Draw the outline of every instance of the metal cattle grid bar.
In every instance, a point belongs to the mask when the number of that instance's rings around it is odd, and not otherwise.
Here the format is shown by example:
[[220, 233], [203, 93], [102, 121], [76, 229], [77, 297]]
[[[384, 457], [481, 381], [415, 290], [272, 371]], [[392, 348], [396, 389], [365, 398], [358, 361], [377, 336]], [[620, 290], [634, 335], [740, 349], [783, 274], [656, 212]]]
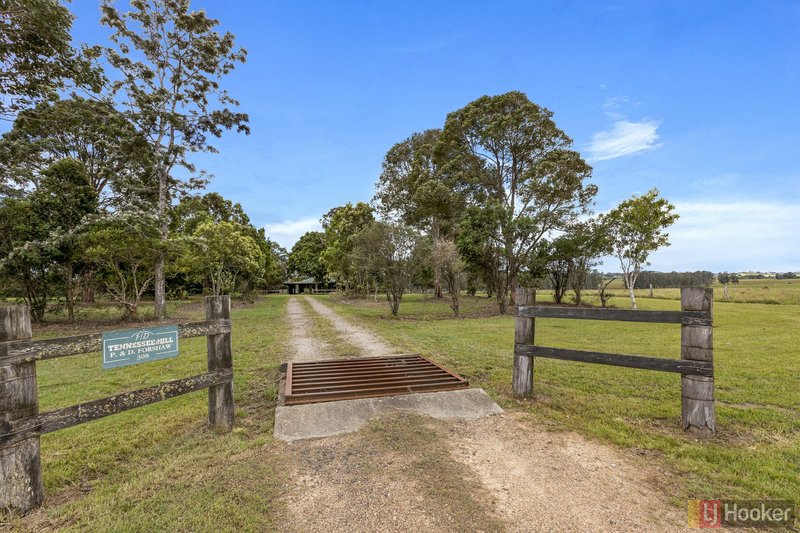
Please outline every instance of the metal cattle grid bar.
[[291, 362], [287, 364], [285, 398], [285, 404], [290, 405], [385, 396], [466, 388], [469, 383], [462, 377], [419, 355], [413, 354], [393, 356], [326, 360], [306, 362]]

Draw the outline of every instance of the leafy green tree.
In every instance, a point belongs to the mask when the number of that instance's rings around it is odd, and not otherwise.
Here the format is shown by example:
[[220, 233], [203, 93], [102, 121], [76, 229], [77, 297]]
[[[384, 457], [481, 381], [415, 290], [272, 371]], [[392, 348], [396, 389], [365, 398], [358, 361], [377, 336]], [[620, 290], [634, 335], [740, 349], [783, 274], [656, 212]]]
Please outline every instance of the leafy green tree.
[[440, 266], [442, 274], [442, 279], [445, 286], [450, 297], [450, 306], [455, 316], [458, 317], [460, 312], [460, 301], [461, 279], [464, 269], [464, 264], [459, 254], [457, 245], [453, 240], [440, 239], [434, 242], [433, 250], [433, 254], [438, 256], [436, 261]]
[[568, 236], [561, 236], [549, 243], [548, 250], [547, 270], [551, 288], [553, 291], [553, 299], [556, 304], [561, 304], [564, 296], [569, 286], [569, 283], [573, 273], [573, 260], [574, 254], [573, 243]]
[[264, 276], [264, 286], [269, 289], [276, 289], [281, 288], [288, 275], [288, 251], [277, 243], [271, 240], [265, 236], [265, 240], [269, 254], [267, 255], [269, 259]]
[[76, 268], [81, 264], [80, 235], [88, 230], [91, 216], [96, 214], [98, 210], [97, 195], [84, 171], [81, 163], [73, 159], [65, 159], [54, 164], [44, 172], [38, 188], [30, 195], [33, 214], [41, 221], [48, 233], [47, 239], [41, 246], [47, 248], [49, 256], [62, 273], [65, 300], [69, 320], [74, 320], [74, 295], [76, 283]]
[[48, 247], [43, 245], [49, 235], [47, 226], [35, 214], [30, 198], [10, 197], [0, 197], [0, 273], [3, 279], [2, 290], [6, 294], [23, 298], [29, 307], [33, 321], [40, 322], [44, 320], [47, 303], [55, 281], [53, 277]]
[[459, 253], [466, 263], [468, 275], [481, 280], [487, 291], [487, 295], [491, 296], [503, 283], [501, 272], [501, 266], [503, 257], [502, 238], [498, 231], [499, 225], [497, 220], [502, 214], [502, 209], [494, 209], [490, 206], [482, 207], [472, 205], [468, 207], [461, 222], [456, 242]]
[[3, 178], [24, 189], [36, 186], [45, 170], [56, 162], [65, 159], [78, 161], [103, 206], [116, 206], [129, 203], [144, 190], [147, 177], [151, 173], [148, 147], [143, 138], [120, 112], [115, 109], [111, 101], [87, 99], [74, 96], [70, 99], [39, 103], [35, 108], [23, 111], [16, 117], [12, 130], [4, 134], [0, 142], [0, 164], [4, 169]]
[[382, 285], [393, 316], [397, 316], [402, 298], [416, 275], [428, 259], [430, 248], [415, 229], [400, 224], [376, 221], [369, 225], [353, 238], [354, 255], [369, 260], [369, 271], [373, 273]]
[[201, 223], [187, 241], [189, 252], [181, 257], [181, 264], [205, 283], [214, 295], [229, 294], [236, 290], [238, 281], [244, 276], [255, 278], [263, 275], [266, 259], [257, 242], [248, 233], [247, 228], [234, 222], [224, 222], [215, 223], [207, 221]]
[[[131, 11], [121, 14], [110, 0], [103, 0], [101, 22], [112, 30], [111, 39], [115, 46], [105, 50], [108, 63], [119, 72], [119, 78], [111, 85], [116, 95], [121, 93], [126, 116], [147, 140], [153, 154], [156, 195], [154, 214], [158, 220], [161, 241], [166, 242], [169, 237], [170, 211], [176, 192], [201, 185], [203, 180], [195, 177], [186, 182], [174, 174], [175, 167], [182, 167], [193, 175], [197, 170], [188, 157], [191, 152], [216, 152], [208, 136], [219, 137], [225, 129], [248, 133], [248, 115], [231, 110], [239, 104], [220, 85], [220, 79], [229, 74], [239, 62], [245, 62], [246, 52], [235, 47], [234, 36], [228, 32], [221, 34], [216, 31], [218, 21], [208, 17], [204, 11], [190, 11], [190, 0], [130, 0]], [[155, 266], [155, 313], [160, 319], [166, 315], [165, 271], [165, 251], [157, 259]]]
[[16, 197], [5, 197], [0, 204], [0, 254], [2, 258], [2, 270], [9, 286], [18, 288], [31, 309], [34, 320], [43, 321], [48, 299], [59, 287], [63, 289], [69, 318], [74, 320], [74, 297], [76, 266], [81, 264], [80, 255], [79, 236], [87, 229], [88, 218], [97, 212], [97, 198], [79, 162], [68, 159], [55, 163], [43, 173], [36, 189]]
[[352, 255], [354, 244], [353, 239], [355, 235], [373, 223], [375, 219], [372, 208], [368, 204], [360, 202], [354, 205], [349, 202], [344, 206], [334, 208], [324, 215], [321, 222], [324, 230], [326, 247], [322, 255], [322, 261], [329, 274], [342, 286], [347, 290], [360, 290], [365, 288], [366, 279], [358, 275], [364, 270], [355, 268]]
[[102, 80], [101, 72], [92, 66], [91, 60], [97, 52], [86, 48], [81, 54], [72, 47], [70, 33], [73, 16], [58, 0], [0, 0], [0, 63], [3, 67], [0, 72], [0, 117], [9, 117], [43, 99], [55, 98], [59, 90], [64, 89], [70, 84], [89, 87], [97, 91]]
[[582, 305], [582, 291], [591, 285], [590, 280], [593, 270], [599, 263], [599, 259], [610, 252], [610, 246], [605, 229], [597, 220], [588, 220], [572, 225], [566, 235], [570, 256], [571, 270], [569, 285], [573, 292], [576, 305]]
[[252, 226], [251, 222], [240, 203], [234, 203], [215, 192], [210, 192], [200, 196], [184, 196], [170, 213], [171, 220], [170, 227], [171, 232], [190, 236], [202, 222], [233, 222], [245, 226]]
[[154, 277], [153, 267], [156, 257], [162, 254], [158, 228], [153, 218], [142, 217], [137, 214], [123, 215], [101, 219], [83, 238], [86, 259], [94, 265], [97, 275], [111, 299], [123, 309], [123, 319], [138, 319], [140, 302], [144, 294], [152, 285]]
[[637, 309], [634, 291], [636, 280], [643, 267], [649, 265], [648, 258], [652, 252], [669, 245], [668, 234], [664, 231], [680, 217], [674, 211], [676, 207], [660, 196], [658, 189], [652, 189], [643, 195], [631, 197], [602, 217], [602, 222], [608, 233], [611, 249], [619, 261], [629, 293], [632, 309]]
[[[441, 134], [440, 129], [430, 129], [420, 133], [415, 133], [403, 141], [394, 145], [387, 153], [383, 162], [383, 169], [377, 184], [377, 190], [374, 200], [378, 207], [378, 211], [385, 216], [398, 218], [405, 224], [410, 225], [428, 233], [432, 243], [436, 243], [443, 235], [451, 235], [464, 206], [464, 196], [440, 169], [435, 153]], [[442, 297], [441, 266], [438, 261], [438, 254], [432, 254], [435, 297]]]
[[[254, 227], [240, 203], [234, 203], [214, 191], [200, 196], [184, 196], [171, 212], [170, 234], [176, 237], [191, 237], [201, 224], [227, 222], [239, 225], [239, 229], [253, 240], [259, 248], [264, 258], [263, 271], [256, 275], [248, 271], [239, 276], [239, 288], [244, 294], [260, 287], [272, 286], [281, 283], [285, 280], [279, 272], [278, 257], [273, 249], [274, 244], [267, 239], [264, 229]], [[180, 265], [168, 270], [168, 281], [172, 290], [179, 289], [175, 284], [180, 284]]]
[[288, 257], [288, 269], [292, 276], [296, 276], [301, 277], [305, 276], [312, 277], [316, 282], [320, 283], [325, 281], [327, 277], [327, 271], [322, 260], [322, 253], [326, 250], [325, 234], [321, 232], [307, 232], [295, 243]]
[[591, 168], [576, 151], [571, 150], [572, 140], [552, 121], [552, 112], [533, 103], [521, 92], [514, 91], [496, 96], [484, 96], [448, 115], [437, 151], [442, 161], [447, 161], [442, 170], [468, 191], [470, 203], [491, 210], [496, 225], [490, 232], [494, 241], [491, 261], [484, 268], [497, 268], [496, 297], [500, 312], [505, 313], [508, 295], [516, 289], [519, 274], [531, 252], [549, 232], [568, 227], [580, 215], [586, 213], [596, 193], [596, 186], [585, 183], [591, 174]]

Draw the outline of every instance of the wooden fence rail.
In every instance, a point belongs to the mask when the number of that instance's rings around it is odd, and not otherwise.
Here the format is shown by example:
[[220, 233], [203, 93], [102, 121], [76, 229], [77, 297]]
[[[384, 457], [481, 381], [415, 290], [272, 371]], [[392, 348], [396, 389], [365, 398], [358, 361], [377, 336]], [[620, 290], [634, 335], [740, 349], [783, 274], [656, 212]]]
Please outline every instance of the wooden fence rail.
[[[681, 311], [649, 311], [541, 306], [535, 306], [535, 291], [520, 287], [515, 294], [517, 306], [515, 325], [515, 351], [512, 384], [513, 392], [520, 396], [531, 396], [533, 391], [533, 379], [534, 357], [540, 357], [677, 373], [681, 373], [682, 409], [682, 428], [700, 436], [714, 435], [716, 431], [712, 332], [713, 324], [713, 290], [704, 288], [681, 288]], [[555, 348], [534, 345], [535, 329], [535, 318], [605, 320], [681, 324], [681, 359], [672, 359]]]
[[101, 351], [102, 334], [93, 334], [38, 341], [31, 340], [30, 314], [27, 306], [0, 306], [0, 508], [24, 513], [40, 505], [44, 497], [41, 474], [40, 443], [41, 435], [195, 391], [207, 388], [209, 407], [208, 419], [210, 427], [228, 431], [233, 427], [234, 411], [230, 300], [229, 296], [206, 297], [206, 321], [178, 325], [179, 338], [207, 336], [208, 373], [170, 381], [150, 387], [43, 413], [38, 413], [38, 398], [35, 361]]

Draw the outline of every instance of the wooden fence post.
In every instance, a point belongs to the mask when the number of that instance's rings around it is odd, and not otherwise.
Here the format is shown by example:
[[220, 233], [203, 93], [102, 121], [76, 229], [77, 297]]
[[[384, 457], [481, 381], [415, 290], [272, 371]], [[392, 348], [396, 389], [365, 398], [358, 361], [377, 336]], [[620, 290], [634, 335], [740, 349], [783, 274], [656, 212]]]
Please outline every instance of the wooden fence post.
[[[531, 395], [533, 391], [533, 371], [534, 361], [532, 356], [514, 355], [512, 390], [515, 395], [527, 397]], [[535, 324], [533, 318], [521, 317], [517, 315], [515, 319], [515, 344], [533, 344], [534, 340], [534, 330]], [[522, 306], [535, 305], [536, 292], [532, 289], [522, 288], [516, 288], [515, 299], [516, 306]]]
[[[36, 436], [0, 449], [0, 509], [9, 509], [23, 513], [41, 505], [44, 495], [41, 472], [40, 449], [40, 438]], [[35, 361], [0, 366], [0, 424], [38, 414], [38, 405]], [[29, 307], [16, 305], [14, 306], [0, 306], [0, 342], [31, 339], [32, 335]], [[4, 352], [4, 346], [0, 345], [0, 355]]]
[[[682, 404], [682, 428], [699, 437], [710, 437], [716, 433], [716, 426], [714, 388], [714, 377], [691, 375], [681, 375]], [[681, 358], [686, 360], [707, 361], [713, 363], [713, 334], [712, 325], [681, 325]], [[681, 307], [683, 311], [704, 311], [713, 317], [713, 288], [681, 288]]]
[[[233, 381], [209, 387], [208, 392], [209, 411], [208, 416], [210, 427], [227, 431], [232, 430], [234, 419]], [[207, 336], [208, 372], [220, 369], [232, 369], [232, 341], [231, 332]], [[206, 317], [208, 321], [226, 321], [230, 323], [231, 312], [230, 296], [226, 295], [219, 296], [209, 296], [205, 298], [206, 310]]]

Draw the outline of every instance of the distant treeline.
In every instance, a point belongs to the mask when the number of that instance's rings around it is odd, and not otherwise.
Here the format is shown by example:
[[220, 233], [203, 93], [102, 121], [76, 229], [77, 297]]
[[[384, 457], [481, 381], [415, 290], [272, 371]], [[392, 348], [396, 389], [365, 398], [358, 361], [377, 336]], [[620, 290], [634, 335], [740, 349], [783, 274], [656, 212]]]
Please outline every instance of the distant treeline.
[[[640, 289], [649, 288], [651, 284], [653, 288], [671, 288], [694, 287], [700, 286], [704, 287], [712, 285], [717, 277], [715, 273], [708, 271], [682, 272], [674, 272], [642, 271], [636, 281], [635, 288]], [[605, 279], [616, 277], [622, 279], [622, 274], [618, 273], [608, 273], [601, 276]]]

